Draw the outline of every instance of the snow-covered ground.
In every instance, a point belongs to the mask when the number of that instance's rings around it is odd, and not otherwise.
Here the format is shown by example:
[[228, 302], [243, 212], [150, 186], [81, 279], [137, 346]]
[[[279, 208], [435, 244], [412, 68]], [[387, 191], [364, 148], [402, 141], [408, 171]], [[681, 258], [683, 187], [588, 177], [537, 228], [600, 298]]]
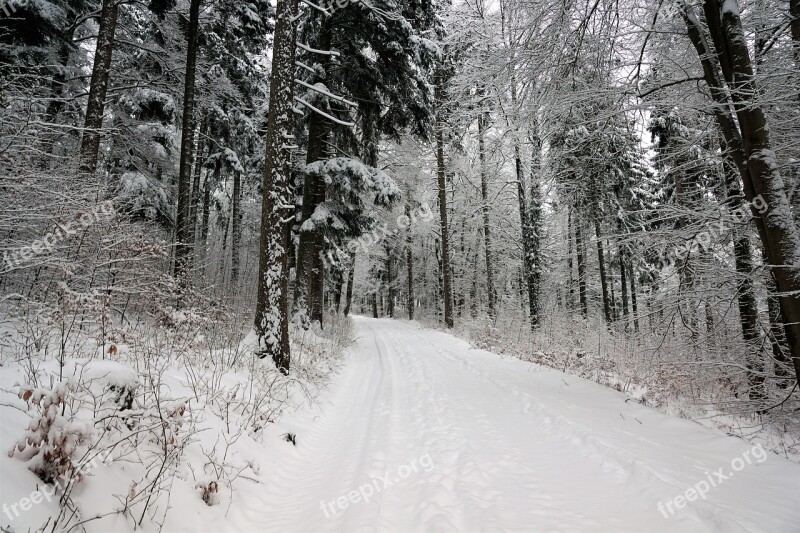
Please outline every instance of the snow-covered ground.
[[[366, 531], [797, 531], [800, 523], [800, 466], [745, 442], [640, 405], [614, 390], [533, 364], [471, 348], [466, 341], [404, 321], [355, 317], [358, 340], [348, 352], [344, 368], [315, 406], [285, 416], [268, 432], [271, 437], [259, 443], [244, 437], [236, 449], [252, 466], [218, 505], [206, 506], [188, 483], [175, 482], [162, 531], [273, 531], [277, 532]], [[4, 474], [2, 501], [11, 504], [35, 489], [37, 480], [18, 460], [2, 457], [3, 474], [14, 473], [13, 489]], [[108, 473], [126, 466], [115, 463], [76, 488], [76, 500], [83, 505], [127, 488], [114, 486]], [[122, 531], [132, 524], [122, 516], [86, 523], [87, 531]], [[55, 503], [44, 503], [30, 511], [44, 518], [55, 509]], [[296, 433], [296, 447], [277, 438], [283, 432]], [[21, 523], [43, 523], [26, 515], [13, 522], [17, 532]], [[233, 431], [220, 422], [206, 431]], [[10, 440], [4, 422], [4, 443]]]
[[574, 377], [476, 349], [448, 334], [420, 328], [414, 323], [355, 317], [359, 339], [319, 412], [311, 410], [293, 421], [298, 446], [264, 460], [264, 486], [242, 494], [227, 516], [207, 525], [214, 531], [697, 531], [796, 531], [800, 522], [800, 466], [737, 439], [721, 435], [689, 421], [673, 418], [629, 401], [625, 395]]

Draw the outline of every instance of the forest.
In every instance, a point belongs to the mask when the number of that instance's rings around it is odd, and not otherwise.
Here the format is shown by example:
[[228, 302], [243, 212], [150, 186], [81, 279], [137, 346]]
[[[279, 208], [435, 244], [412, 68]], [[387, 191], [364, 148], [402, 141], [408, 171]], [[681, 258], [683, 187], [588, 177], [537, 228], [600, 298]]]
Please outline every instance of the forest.
[[[0, 449], [0, 531], [797, 531], [800, 459], [800, 0], [0, 0]], [[723, 464], [731, 481], [710, 477]]]

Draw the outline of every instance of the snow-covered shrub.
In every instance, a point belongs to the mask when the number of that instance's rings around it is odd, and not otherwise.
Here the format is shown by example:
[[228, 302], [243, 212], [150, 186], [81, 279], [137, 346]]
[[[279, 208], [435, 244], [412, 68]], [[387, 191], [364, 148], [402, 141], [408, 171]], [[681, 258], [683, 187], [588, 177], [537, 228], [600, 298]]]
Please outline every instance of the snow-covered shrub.
[[37, 388], [26, 386], [19, 387], [19, 396], [31, 406], [39, 410], [31, 420], [26, 433], [9, 452], [10, 457], [17, 455], [23, 460], [30, 462], [29, 468], [46, 483], [50, 483], [69, 478], [79, 481], [82, 476], [76, 465], [80, 447], [90, 443], [93, 431], [90, 425], [64, 415], [67, 395], [76, 389], [73, 385], [62, 382], [57, 384], [51, 389]]
[[203, 482], [197, 483], [196, 488], [200, 490], [203, 501], [210, 506], [215, 505], [219, 503], [219, 486], [217, 481], [210, 481], [208, 482]]

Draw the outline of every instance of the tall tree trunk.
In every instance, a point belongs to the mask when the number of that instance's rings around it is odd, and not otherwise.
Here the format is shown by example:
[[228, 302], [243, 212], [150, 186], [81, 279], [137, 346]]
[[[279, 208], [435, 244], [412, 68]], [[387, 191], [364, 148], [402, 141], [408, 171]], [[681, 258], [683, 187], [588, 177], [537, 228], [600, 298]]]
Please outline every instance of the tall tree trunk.
[[[792, 364], [787, 343], [785, 330], [781, 318], [780, 306], [779, 299], [776, 294], [775, 281], [772, 272], [767, 272], [765, 282], [767, 294], [768, 314], [770, 325], [769, 330], [769, 334], [772, 351], [772, 356], [775, 368], [775, 375], [779, 378], [777, 384], [780, 388], [787, 388], [791, 386], [793, 373]], [[764, 263], [768, 258], [764, 257]]]
[[530, 323], [532, 328], [536, 328], [540, 323], [541, 303], [540, 303], [542, 266], [541, 241], [540, 232], [542, 224], [542, 200], [538, 176], [536, 170], [536, 155], [540, 149], [537, 142], [533, 146], [532, 157], [529, 202], [528, 206], [526, 235], [529, 241], [529, 254], [528, 289], [530, 306]]
[[639, 319], [637, 302], [636, 281], [635, 273], [632, 262], [628, 265], [629, 271], [630, 286], [631, 304], [631, 308], [633, 317], [634, 325], [634, 331], [638, 333], [639, 331]]
[[626, 258], [627, 254], [624, 247], [620, 247], [619, 252], [620, 277], [622, 305], [622, 316], [625, 330], [629, 329], [629, 311], [628, 294], [626, 274]]
[[284, 144], [293, 133], [293, 97], [296, 37], [295, 17], [297, 9], [297, 0], [278, 0], [276, 13], [266, 146], [265, 170], [263, 188], [257, 302], [254, 325], [263, 349], [260, 357], [270, 356], [281, 373], [288, 374], [290, 365], [290, 350], [288, 328], [288, 287], [287, 252], [290, 228], [283, 220], [284, 206], [291, 204], [291, 156]]
[[[73, 41], [75, 29], [74, 24], [63, 37], [63, 41], [59, 45], [59, 64], [56, 68], [51, 83], [51, 97], [46, 110], [44, 121], [48, 124], [53, 124], [61, 110], [63, 109], [65, 101], [63, 96], [64, 88], [67, 78], [67, 69], [73, 48]], [[52, 155], [55, 145], [57, 137], [57, 132], [45, 133], [43, 142], [42, 151], [43, 155]], [[42, 164], [42, 168], [47, 169], [51, 160], [51, 157], [43, 157]]]
[[443, 118], [444, 94], [443, 79], [439, 74], [435, 91], [437, 108], [435, 117], [436, 123], [435, 127], [436, 145], [437, 173], [438, 196], [441, 240], [441, 271], [443, 290], [444, 323], [447, 328], [452, 328], [454, 324], [452, 307], [453, 301], [451, 281], [449, 242], [449, 231], [447, 213], [446, 174], [444, 155], [444, 122]]
[[59, 50], [58, 54], [59, 60], [59, 67], [56, 68], [51, 83], [51, 98], [48, 104], [45, 115], [47, 122], [52, 122], [63, 108], [65, 102], [62, 97], [66, 78], [66, 72], [73, 47], [72, 43], [74, 36], [75, 27], [74, 26], [64, 35], [63, 40], [59, 45]]
[[[742, 336], [747, 348], [746, 365], [748, 371], [749, 395], [751, 399], [760, 400], [766, 397], [764, 370], [765, 356], [762, 350], [757, 304], [752, 281], [753, 271], [753, 259], [750, 239], [742, 228], [735, 228], [732, 232], [735, 268], [737, 275], [737, 299]], [[726, 196], [723, 200], [727, 208], [733, 211], [743, 210], [746, 206], [739, 181], [736, 165], [730, 157], [725, 157], [723, 164], [723, 175], [725, 182]]]
[[233, 174], [232, 208], [231, 257], [231, 285], [234, 295], [236, 295], [238, 284], [240, 265], [240, 251], [242, 221], [241, 202], [241, 177], [240, 172], [234, 169]]
[[203, 268], [204, 274], [208, 261], [207, 252], [209, 229], [210, 210], [211, 190], [211, 185], [209, 182], [212, 176], [211, 172], [207, 172], [203, 184], [203, 205], [201, 218], [200, 237], [199, 242], [203, 260]]
[[188, 284], [188, 271], [191, 266], [191, 258], [193, 239], [191, 234], [190, 213], [190, 196], [191, 166], [193, 153], [196, 68], [198, 43], [199, 15], [201, 0], [191, 0], [187, 38], [186, 70], [184, 84], [181, 149], [178, 182], [178, 195], [176, 219], [174, 276], [183, 284]]
[[478, 119], [478, 130], [479, 152], [481, 184], [482, 217], [486, 268], [488, 307], [488, 312], [490, 319], [495, 320], [497, 312], [496, 305], [496, 293], [494, 285], [492, 248], [491, 243], [490, 216], [490, 211], [488, 193], [488, 171], [486, 158], [485, 133], [488, 128], [488, 113], [482, 111]]
[[[790, 15], [792, 19], [790, 26], [791, 30], [793, 50], [793, 55], [795, 64], [796, 78], [800, 78], [800, 0], [789, 0], [790, 10]], [[798, 100], [800, 100], [800, 91], [798, 91]]]
[[[324, 288], [324, 265], [322, 258], [324, 239], [321, 229], [313, 228], [300, 231], [293, 309], [293, 321], [306, 330], [314, 320], [322, 324], [323, 313], [322, 304], [322, 292]], [[311, 110], [309, 118], [308, 141], [306, 164], [327, 159], [330, 131], [330, 124], [327, 118]], [[318, 205], [325, 200], [325, 184], [323, 180], [314, 175], [306, 174], [303, 187], [302, 224], [310, 220]], [[329, 50], [331, 46], [331, 32], [330, 23], [326, 20], [322, 23], [316, 48], [322, 50]], [[313, 81], [325, 84], [330, 63], [330, 55], [323, 55], [319, 62], [323, 76], [317, 77]], [[326, 105], [321, 108], [326, 111]]]
[[612, 319], [605, 265], [604, 250], [602, 240], [602, 236], [599, 222], [595, 220], [594, 225], [595, 227], [596, 243], [602, 294], [604, 312], [604, 316], [607, 324], [611, 323]]
[[746, 364], [748, 371], [749, 395], [751, 399], [759, 400], [766, 398], [766, 391], [764, 387], [764, 355], [761, 348], [758, 320], [758, 311], [751, 278], [753, 269], [750, 240], [742, 231], [733, 231], [734, 255], [738, 281], [738, 287], [737, 298], [742, 336], [746, 344], [747, 354]]
[[[699, 332], [697, 314], [699, 303], [696, 299], [695, 283], [696, 279], [695, 273], [696, 269], [695, 260], [691, 255], [694, 251], [690, 250], [676, 258], [676, 269], [679, 275], [679, 285], [678, 290], [680, 315], [684, 325], [690, 332], [692, 341], [696, 342], [699, 338]], [[676, 204], [685, 212], [689, 212], [697, 207], [690, 193], [691, 185], [687, 187], [686, 176], [679, 172], [675, 172], [673, 176], [675, 191], [674, 195]], [[688, 225], [687, 217], [680, 214], [675, 224], [675, 229], [680, 230]]]
[[392, 250], [387, 243], [386, 250], [386, 274], [387, 296], [387, 317], [394, 318], [394, 302], [395, 298], [393, 264]]
[[[611, 322], [617, 322], [617, 295], [614, 286], [614, 264], [612, 259], [609, 259], [607, 264], [606, 279], [608, 282], [608, 287], [611, 292]], [[611, 250], [611, 243], [607, 239], [605, 249]], [[609, 251], [608, 255], [610, 256], [611, 252]], [[605, 258], [605, 251], [604, 256]]]
[[[529, 312], [529, 319], [531, 330], [535, 329], [539, 322], [539, 312], [536, 273], [538, 258], [535, 257], [534, 244], [535, 233], [538, 229], [533, 224], [536, 214], [528, 212], [528, 201], [526, 193], [524, 173], [519, 135], [516, 133], [514, 140], [515, 165], [519, 208], [523, 261], [522, 275], [526, 290]], [[512, 76], [511, 92], [512, 106], [515, 110], [517, 106], [517, 90], [515, 76]], [[531, 161], [531, 190], [535, 185], [535, 156], [536, 146], [534, 146]], [[531, 198], [531, 209], [535, 198]]]
[[575, 292], [573, 258], [573, 235], [578, 235], [573, 230], [574, 223], [571, 206], [568, 210], [568, 217], [567, 246], [568, 250], [567, 255], [568, 285], [568, 293], [569, 297], [567, 310], [574, 310], [575, 298], [574, 299]]
[[334, 272], [333, 303], [334, 312], [337, 314], [340, 312], [340, 308], [342, 297], [344, 290], [345, 281], [343, 273], [338, 267]]
[[[529, 310], [529, 318], [531, 329], [535, 328], [538, 323], [538, 312], [535, 291], [536, 287], [532, 277], [534, 270], [532, 244], [532, 233], [531, 220], [528, 213], [525, 183], [520, 144], [517, 136], [514, 147], [517, 191], [519, 209], [523, 260], [522, 279], [527, 297]], [[512, 86], [512, 96], [515, 101], [516, 90]]]
[[344, 311], [344, 316], [348, 316], [350, 312], [352, 303], [353, 293], [354, 274], [355, 268], [355, 255], [351, 255], [350, 270], [349, 268], [348, 276], [346, 296], [346, 301]]
[[[478, 300], [478, 292], [477, 288], [478, 284], [478, 276], [479, 268], [472, 268], [472, 275], [470, 287], [470, 317], [474, 319], [477, 315], [479, 301]], [[476, 237], [476, 241], [473, 248], [474, 252], [473, 257], [474, 260], [472, 264], [477, 265], [479, 261], [479, 237]]]
[[575, 214], [573, 223], [575, 227], [575, 241], [577, 257], [579, 300], [582, 314], [584, 318], [588, 318], [588, 309], [586, 269], [585, 251], [582, 233], [583, 233], [581, 220], [578, 212], [574, 211]]
[[[407, 278], [407, 298], [408, 316], [409, 320], [414, 320], [414, 308], [415, 304], [413, 276], [413, 263], [412, 240], [410, 227], [407, 231], [406, 240], [406, 256]], [[405, 208], [405, 215], [410, 218], [411, 212], [410, 204], [406, 203]]]
[[95, 173], [97, 166], [102, 126], [112, 58], [115, 41], [115, 34], [119, 9], [118, 0], [103, 0], [100, 16], [98, 36], [89, 90], [88, 101], [80, 152], [81, 156], [81, 171], [88, 173]]
[[197, 137], [193, 167], [192, 187], [190, 209], [190, 231], [193, 241], [196, 240], [198, 211], [200, 200], [200, 184], [202, 180], [202, 170], [205, 157], [207, 144], [205, 140], [205, 135], [207, 132], [207, 117], [204, 113], [201, 126], [197, 131]]
[[[798, 257], [800, 250], [800, 236], [795, 225], [770, 141], [768, 125], [762, 107], [757, 103], [758, 88], [735, 0], [728, 0], [723, 4], [718, 0], [704, 0], [706, 20], [717, 54], [707, 50], [700, 23], [688, 9], [685, 13], [689, 37], [698, 53], [711, 94], [716, 103], [715, 115], [730, 155], [738, 169], [744, 185], [745, 198], [752, 203], [757, 197], [766, 204], [766, 209], [759, 209], [753, 204], [753, 211], [760, 238], [769, 260], [768, 266], [773, 273], [778, 291], [781, 311], [796, 377], [800, 380], [800, 296], [800, 280], [797, 275]], [[734, 106], [737, 122], [728, 113], [730, 100]], [[718, 71], [722, 71], [724, 82], [719, 78]], [[730, 88], [729, 92], [725, 90], [725, 83]]]

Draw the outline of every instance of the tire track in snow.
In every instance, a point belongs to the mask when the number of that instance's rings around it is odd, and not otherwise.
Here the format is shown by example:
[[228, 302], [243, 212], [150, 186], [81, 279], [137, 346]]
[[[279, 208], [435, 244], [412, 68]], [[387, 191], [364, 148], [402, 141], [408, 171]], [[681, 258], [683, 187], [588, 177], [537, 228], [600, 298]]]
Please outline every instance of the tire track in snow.
[[[270, 479], [248, 499], [244, 511], [223, 524], [226, 531], [258, 530], [282, 532], [363, 531], [741, 531], [745, 522], [726, 518], [714, 504], [687, 510], [667, 521], [654, 508], [658, 497], [679, 495], [687, 486], [687, 468], [664, 473], [651, 460], [659, 455], [635, 456], [644, 447], [664, 453], [666, 435], [619, 423], [598, 427], [595, 415], [605, 422], [616, 410], [616, 396], [609, 402], [609, 391], [570, 378], [575, 387], [565, 392], [556, 373], [530, 373], [533, 365], [472, 349], [451, 336], [400, 321], [355, 318], [359, 339], [351, 349], [348, 362], [329, 390], [325, 412], [299, 430], [297, 448], [288, 447]], [[433, 469], [418, 471], [375, 493], [369, 502], [356, 503], [327, 520], [319, 508], [320, 500], [343, 496], [387, 472], [396, 479], [398, 468], [426, 454], [433, 458]], [[691, 458], [694, 454], [687, 452], [669, 457]], [[720, 450], [720, 436], [710, 435]], [[702, 465], [695, 454], [692, 464]]]

